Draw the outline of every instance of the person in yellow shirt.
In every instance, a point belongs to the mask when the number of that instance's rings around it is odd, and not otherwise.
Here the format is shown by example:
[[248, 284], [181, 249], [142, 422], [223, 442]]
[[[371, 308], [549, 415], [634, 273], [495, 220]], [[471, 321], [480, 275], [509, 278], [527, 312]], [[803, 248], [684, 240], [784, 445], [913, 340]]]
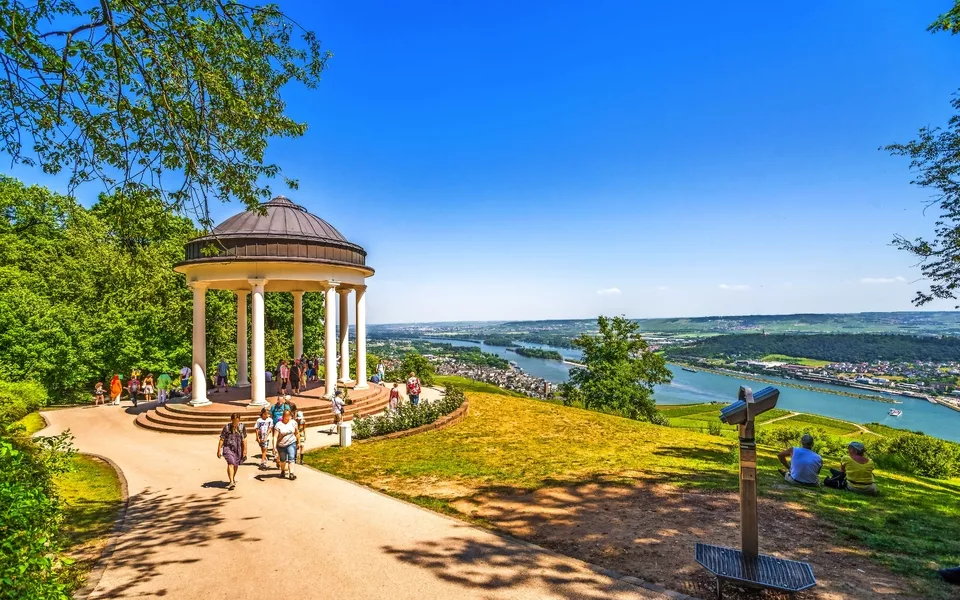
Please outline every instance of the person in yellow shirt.
[[831, 488], [842, 489], [869, 495], [878, 495], [878, 490], [873, 473], [876, 464], [865, 456], [865, 447], [861, 442], [853, 441], [848, 446], [848, 455], [843, 457], [840, 462], [840, 469], [831, 469], [831, 476], [826, 478], [824, 485]]

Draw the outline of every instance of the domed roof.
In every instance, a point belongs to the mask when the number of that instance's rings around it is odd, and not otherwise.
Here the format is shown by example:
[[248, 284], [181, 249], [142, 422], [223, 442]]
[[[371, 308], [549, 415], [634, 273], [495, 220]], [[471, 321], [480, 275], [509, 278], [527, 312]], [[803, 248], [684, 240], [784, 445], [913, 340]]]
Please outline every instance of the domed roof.
[[186, 257], [179, 265], [232, 261], [297, 261], [358, 267], [372, 275], [374, 271], [365, 265], [366, 251], [360, 246], [350, 242], [332, 225], [283, 196], [278, 196], [261, 205], [266, 214], [255, 211], [246, 211], [228, 218], [209, 233], [189, 241], [185, 247]]
[[312, 238], [347, 243], [346, 238], [335, 228], [324, 220], [310, 213], [305, 208], [280, 195], [261, 205], [267, 210], [265, 215], [250, 211], [240, 213], [229, 218], [214, 228], [211, 235], [218, 237], [250, 236], [260, 236], [292, 238]]

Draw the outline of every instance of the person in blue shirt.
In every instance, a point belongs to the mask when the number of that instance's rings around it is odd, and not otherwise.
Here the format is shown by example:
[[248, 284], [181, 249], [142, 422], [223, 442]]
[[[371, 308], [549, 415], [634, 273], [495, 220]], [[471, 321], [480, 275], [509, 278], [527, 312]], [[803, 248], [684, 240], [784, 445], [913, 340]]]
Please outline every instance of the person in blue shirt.
[[823, 462], [819, 454], [811, 450], [815, 439], [809, 434], [804, 434], [801, 439], [801, 447], [789, 447], [778, 454], [778, 460], [787, 468], [778, 470], [788, 483], [796, 485], [819, 485], [819, 474], [822, 468]]
[[222, 357], [217, 366], [216, 388], [213, 392], [220, 392], [222, 387], [223, 392], [227, 392], [227, 380], [229, 372], [229, 367], [227, 362]]

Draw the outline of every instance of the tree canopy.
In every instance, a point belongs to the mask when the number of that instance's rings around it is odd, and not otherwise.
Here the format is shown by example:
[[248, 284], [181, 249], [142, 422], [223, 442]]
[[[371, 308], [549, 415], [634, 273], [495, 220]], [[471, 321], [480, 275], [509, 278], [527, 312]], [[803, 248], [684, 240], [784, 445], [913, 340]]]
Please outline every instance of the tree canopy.
[[640, 334], [638, 324], [622, 316], [610, 317], [600, 316], [597, 321], [598, 331], [597, 335], [583, 334], [573, 340], [573, 345], [583, 351], [582, 368], [571, 369], [569, 382], [561, 387], [561, 391], [570, 399], [581, 401], [587, 409], [610, 409], [618, 411], [631, 418], [655, 421], [658, 415], [653, 397], [654, 385], [668, 383], [673, 379], [662, 355], [650, 351], [647, 344]]
[[[936, 299], [957, 299], [956, 292], [960, 283], [960, 96], [955, 96], [950, 104], [955, 112], [944, 127], [924, 127], [919, 130], [917, 138], [909, 142], [888, 145], [884, 148], [894, 155], [908, 157], [914, 177], [911, 183], [935, 192], [935, 198], [929, 206], [938, 206], [939, 212], [932, 239], [917, 238], [912, 240], [896, 235], [892, 243], [902, 250], [914, 255], [919, 259], [923, 276], [931, 282], [927, 291], [918, 291], [913, 301], [918, 307]], [[927, 29], [932, 32], [946, 31], [952, 34], [960, 33], [960, 0], [955, 0], [953, 8], [936, 19]]]
[[47, 173], [68, 172], [71, 188], [90, 181], [102, 181], [108, 193], [123, 192], [123, 201], [140, 192], [160, 197], [166, 206], [188, 211], [206, 227], [210, 226], [208, 201], [237, 199], [252, 208], [272, 194], [264, 181], [279, 176], [279, 166], [263, 162], [269, 138], [303, 136], [307, 125], [289, 117], [280, 91], [291, 81], [315, 87], [331, 53], [323, 50], [314, 33], [304, 29], [273, 5], [256, 6], [220, 0], [179, 0], [175, 2], [152, 2], [145, 0], [60, 0], [30, 3], [0, 0], [0, 141], [15, 163], [38, 165]]

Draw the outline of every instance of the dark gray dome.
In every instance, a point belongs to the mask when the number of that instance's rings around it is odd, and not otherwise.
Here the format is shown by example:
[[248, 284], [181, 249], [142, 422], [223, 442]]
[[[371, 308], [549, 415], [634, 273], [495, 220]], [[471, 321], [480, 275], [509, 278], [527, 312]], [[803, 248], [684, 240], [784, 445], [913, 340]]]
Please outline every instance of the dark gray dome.
[[261, 205], [267, 210], [265, 215], [248, 211], [232, 216], [213, 229], [212, 235], [219, 237], [234, 236], [277, 236], [287, 238], [308, 238], [329, 240], [346, 243], [345, 237], [335, 228], [324, 220], [310, 213], [303, 207], [280, 195]]
[[362, 267], [372, 275], [373, 270], [365, 265], [366, 252], [361, 246], [351, 243], [332, 225], [283, 196], [278, 196], [263, 204], [265, 215], [251, 210], [230, 217], [214, 228], [211, 233], [194, 239], [185, 245], [186, 257], [180, 265], [207, 262], [285, 260], [322, 263]]

